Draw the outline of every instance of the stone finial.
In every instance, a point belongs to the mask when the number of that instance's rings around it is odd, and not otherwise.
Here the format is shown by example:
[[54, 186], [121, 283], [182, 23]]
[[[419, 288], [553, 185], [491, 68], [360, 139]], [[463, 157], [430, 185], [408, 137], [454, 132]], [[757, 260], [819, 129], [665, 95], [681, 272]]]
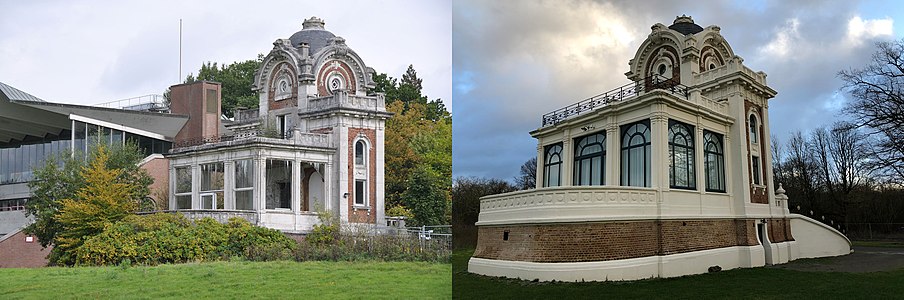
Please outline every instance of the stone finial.
[[783, 183], [779, 183], [778, 188], [775, 190], [775, 194], [778, 195], [784, 195], [786, 191], [783, 189], [782, 184]]
[[304, 20], [303, 25], [303, 29], [324, 29], [325, 23], [323, 20], [315, 16], [312, 16], [311, 18]]
[[694, 23], [692, 17], [682, 14], [681, 16], [676, 16], [676, 18], [673, 24], [684, 23]]

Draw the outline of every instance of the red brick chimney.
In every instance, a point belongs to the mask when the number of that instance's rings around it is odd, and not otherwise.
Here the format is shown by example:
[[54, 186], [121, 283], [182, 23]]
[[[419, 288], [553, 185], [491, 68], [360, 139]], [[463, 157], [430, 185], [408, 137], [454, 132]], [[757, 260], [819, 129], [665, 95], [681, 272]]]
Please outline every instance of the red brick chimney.
[[178, 143], [183, 141], [216, 136], [220, 134], [219, 132], [221, 111], [221, 83], [205, 81], [199, 81], [197, 82], [176, 85], [170, 86], [170, 109], [173, 114], [185, 115], [189, 117], [187, 122], [175, 137], [175, 142]]

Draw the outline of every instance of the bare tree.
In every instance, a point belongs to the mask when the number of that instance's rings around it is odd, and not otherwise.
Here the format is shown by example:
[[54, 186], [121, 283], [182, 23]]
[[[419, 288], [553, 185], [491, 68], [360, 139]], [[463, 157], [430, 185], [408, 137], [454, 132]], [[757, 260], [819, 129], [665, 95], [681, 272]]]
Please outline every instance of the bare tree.
[[800, 131], [793, 133], [787, 144], [788, 153], [787, 166], [788, 176], [786, 186], [786, 190], [790, 199], [797, 199], [807, 208], [814, 208], [818, 197], [816, 187], [816, 175], [817, 171], [810, 145], [803, 136]]
[[515, 184], [517, 188], [521, 190], [532, 189], [536, 188], [537, 158], [533, 157], [525, 162], [520, 168], [520, 172], [519, 176], [515, 178]]
[[839, 72], [839, 76], [845, 83], [844, 88], [855, 98], [846, 105], [845, 112], [853, 116], [856, 127], [863, 127], [872, 130], [867, 134], [879, 136], [879, 140], [872, 150], [876, 158], [873, 167], [880, 171], [889, 180], [899, 183], [904, 182], [904, 112], [904, 65], [904, 40], [889, 42], [877, 42], [877, 50], [873, 55], [870, 63], [861, 69], [850, 69]]
[[785, 169], [784, 154], [784, 150], [782, 146], [781, 142], [778, 137], [773, 134], [771, 137], [772, 153], [773, 173], [774, 180], [776, 183], [780, 183], [787, 184], [786, 179], [787, 173]]

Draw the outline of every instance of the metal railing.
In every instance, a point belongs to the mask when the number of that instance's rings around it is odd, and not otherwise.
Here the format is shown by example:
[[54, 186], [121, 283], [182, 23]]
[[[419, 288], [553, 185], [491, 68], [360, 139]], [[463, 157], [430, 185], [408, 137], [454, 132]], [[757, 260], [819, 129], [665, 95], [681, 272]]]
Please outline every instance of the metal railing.
[[226, 134], [215, 136], [202, 137], [184, 140], [173, 143], [173, 149], [196, 146], [211, 143], [225, 142], [229, 141], [240, 140], [255, 137], [260, 137], [281, 138], [277, 132], [272, 132], [265, 130], [258, 129], [254, 130], [244, 131], [233, 134]]
[[642, 92], [647, 92], [659, 89], [664, 90], [688, 99], [689, 95], [689, 88], [681, 84], [675, 79], [670, 79], [657, 75], [652, 75], [641, 80], [633, 82], [587, 99], [554, 111], [543, 115], [542, 118], [542, 127], [554, 125], [570, 118], [614, 103], [621, 102], [638, 95]]
[[163, 95], [155, 94], [150, 94], [141, 96], [118, 100], [96, 104], [92, 106], [99, 107], [112, 108], [139, 111], [154, 111], [156, 112], [169, 110], [167, 104]]

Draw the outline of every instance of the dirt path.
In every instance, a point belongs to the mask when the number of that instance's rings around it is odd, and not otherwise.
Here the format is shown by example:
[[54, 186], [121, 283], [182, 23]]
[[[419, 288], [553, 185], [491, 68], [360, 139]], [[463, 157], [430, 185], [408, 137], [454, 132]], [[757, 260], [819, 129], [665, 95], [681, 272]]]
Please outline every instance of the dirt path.
[[786, 264], [771, 266], [774, 268], [779, 268], [803, 271], [840, 272], [854, 272], [852, 273], [887, 271], [904, 268], [904, 248], [857, 247], [853, 247], [854, 253], [848, 255], [836, 257], [813, 259], [801, 259]]

